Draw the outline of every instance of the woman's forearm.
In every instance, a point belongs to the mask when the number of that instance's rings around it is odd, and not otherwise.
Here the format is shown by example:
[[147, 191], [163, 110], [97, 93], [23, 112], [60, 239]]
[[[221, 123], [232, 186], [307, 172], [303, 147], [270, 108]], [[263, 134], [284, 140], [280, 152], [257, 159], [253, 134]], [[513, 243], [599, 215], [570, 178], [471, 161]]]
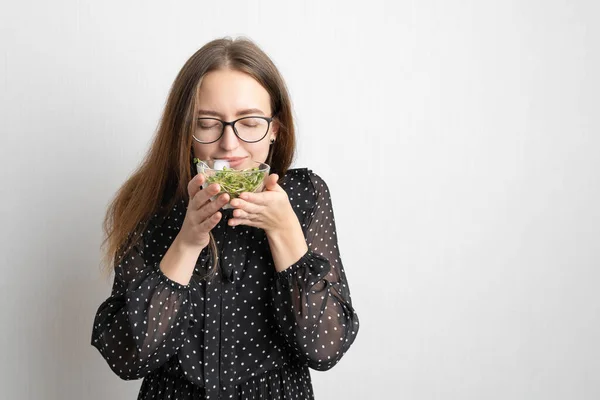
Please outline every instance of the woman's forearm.
[[289, 223], [281, 230], [270, 232], [266, 232], [275, 266], [277, 272], [283, 271], [296, 262], [309, 250], [300, 224], [295, 214]]

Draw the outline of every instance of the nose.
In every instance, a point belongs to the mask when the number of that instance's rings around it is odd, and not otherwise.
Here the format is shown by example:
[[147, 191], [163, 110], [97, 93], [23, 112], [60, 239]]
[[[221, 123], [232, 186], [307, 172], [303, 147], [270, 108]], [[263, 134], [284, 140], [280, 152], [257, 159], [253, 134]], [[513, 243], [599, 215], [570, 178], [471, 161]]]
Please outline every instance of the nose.
[[223, 149], [228, 151], [236, 149], [239, 145], [239, 138], [236, 136], [232, 126], [228, 125], [229, 126], [225, 126], [223, 134], [220, 141], [220, 145]]

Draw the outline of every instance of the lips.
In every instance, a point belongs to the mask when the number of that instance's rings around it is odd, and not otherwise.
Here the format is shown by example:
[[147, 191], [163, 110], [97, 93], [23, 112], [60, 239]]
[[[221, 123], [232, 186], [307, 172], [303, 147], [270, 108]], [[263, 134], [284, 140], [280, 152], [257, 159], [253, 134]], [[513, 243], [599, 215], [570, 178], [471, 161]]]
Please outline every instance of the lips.
[[230, 167], [237, 167], [241, 165], [247, 158], [248, 157], [225, 157], [221, 158], [214, 158], [214, 160], [224, 160], [228, 162]]
[[233, 161], [237, 161], [245, 159], [247, 157], [216, 157], [215, 160], [224, 160], [232, 162]]

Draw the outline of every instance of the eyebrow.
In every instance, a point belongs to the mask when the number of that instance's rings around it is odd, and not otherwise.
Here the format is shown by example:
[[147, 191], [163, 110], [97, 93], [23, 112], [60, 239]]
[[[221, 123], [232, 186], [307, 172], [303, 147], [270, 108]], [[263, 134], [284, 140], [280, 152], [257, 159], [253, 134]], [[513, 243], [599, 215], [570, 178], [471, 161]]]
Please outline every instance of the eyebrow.
[[[246, 109], [238, 110], [236, 114], [234, 115], [237, 117], [244, 115], [252, 114], [256, 114], [265, 115], [263, 111], [257, 108], [248, 108], [250, 109]], [[218, 112], [210, 110], [204, 110], [200, 109], [199, 111], [198, 109], [198, 115], [206, 115], [218, 117], [222, 118], [224, 116]]]

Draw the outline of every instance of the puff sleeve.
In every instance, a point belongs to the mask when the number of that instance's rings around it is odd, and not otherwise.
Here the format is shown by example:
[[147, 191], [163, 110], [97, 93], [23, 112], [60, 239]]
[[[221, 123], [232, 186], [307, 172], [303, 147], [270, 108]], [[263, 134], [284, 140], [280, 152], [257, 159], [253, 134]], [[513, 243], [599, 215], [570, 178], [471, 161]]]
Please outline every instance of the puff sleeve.
[[115, 268], [115, 274], [111, 295], [99, 306], [94, 320], [91, 344], [98, 349], [113, 371], [120, 377], [126, 380], [142, 378], [168, 361], [184, 343], [192, 314], [189, 288], [171, 280], [163, 274], [159, 267], [159, 261], [152, 256], [147, 243], [151, 239], [149, 230], [139, 242], [132, 246], [123, 259]]
[[273, 309], [279, 330], [294, 354], [306, 365], [316, 370], [327, 370], [333, 367], [342, 357], [354, 341], [360, 328], [358, 316], [353, 308], [348, 284], [339, 251], [333, 210], [329, 190], [323, 179], [309, 170], [309, 189], [313, 189], [315, 202], [303, 226], [308, 251], [295, 263], [283, 271], [276, 273], [272, 290]]

